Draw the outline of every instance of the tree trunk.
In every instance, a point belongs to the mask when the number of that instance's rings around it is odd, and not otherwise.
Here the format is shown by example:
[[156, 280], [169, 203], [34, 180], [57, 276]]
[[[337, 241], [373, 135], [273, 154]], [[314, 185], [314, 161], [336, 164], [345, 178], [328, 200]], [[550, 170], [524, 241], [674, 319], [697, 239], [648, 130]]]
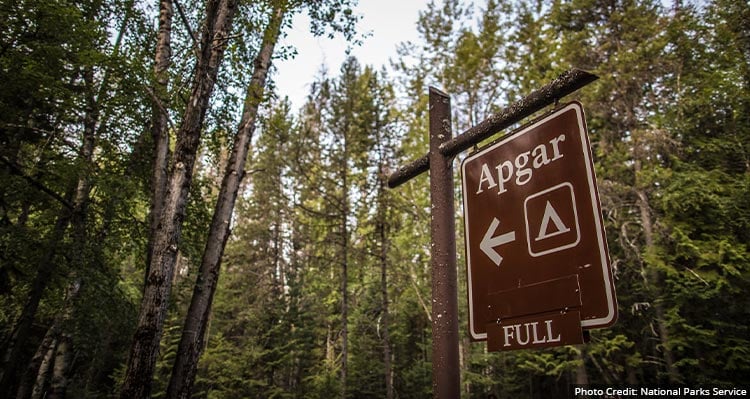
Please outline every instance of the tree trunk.
[[69, 334], [63, 333], [60, 338], [55, 351], [54, 364], [52, 371], [52, 377], [49, 390], [46, 396], [47, 399], [62, 399], [66, 397], [66, 392], [68, 383], [67, 372], [69, 368], [72, 355], [71, 342], [71, 337]]
[[347, 237], [348, 231], [346, 218], [342, 219], [343, 251], [342, 255], [343, 259], [340, 287], [342, 297], [341, 314], [341, 335], [342, 339], [341, 360], [341, 398], [345, 399], [347, 394], [348, 364], [348, 264], [347, 260], [348, 254], [348, 241]]
[[278, 39], [285, 10], [278, 6], [265, 30], [262, 46], [254, 62], [254, 70], [247, 92], [242, 118], [233, 144], [232, 153], [228, 161], [212, 221], [198, 276], [183, 330], [167, 392], [167, 398], [189, 398], [194, 382], [198, 361], [202, 351], [207, 322], [218, 280], [223, 252], [230, 233], [230, 222], [239, 188], [244, 172], [245, 162], [254, 131], [258, 109], [261, 102], [275, 45]]
[[[662, 295], [663, 276], [653, 265], [647, 265], [649, 280], [649, 288], [653, 295], [653, 303], [656, 315], [656, 320], [662, 354], [670, 384], [675, 384], [679, 383], [679, 373], [674, 364], [674, 360], [669, 341], [669, 334], [664, 307], [662, 300]], [[645, 244], [647, 252], [652, 250], [654, 245], [653, 230], [653, 226], [651, 218], [647, 195], [643, 189], [636, 189], [637, 203], [640, 212], [640, 216], [643, 229]], [[636, 169], [640, 169], [640, 161], [635, 161]]]
[[177, 137], [172, 169], [164, 196], [164, 203], [158, 225], [152, 240], [153, 247], [136, 329], [131, 347], [120, 396], [124, 399], [146, 398], [150, 396], [153, 375], [166, 314], [172, 279], [186, 206], [203, 123], [227, 42], [236, 8], [236, 0], [209, 0], [206, 8], [206, 20], [202, 29], [201, 48], [194, 75], [192, 90]]
[[63, 312], [57, 316], [45, 335], [29, 365], [17, 391], [16, 399], [27, 399], [30, 394], [32, 399], [41, 398], [46, 392], [52, 396], [51, 391], [47, 392], [47, 386], [50, 375], [50, 370], [53, 370], [51, 389], [58, 393], [58, 397], [64, 396], [67, 382], [66, 376], [69, 364], [69, 355], [72, 338], [62, 330], [72, 317], [73, 311], [73, 304], [80, 291], [80, 280], [75, 279], [67, 289]]
[[61, 340], [61, 332], [64, 327], [72, 317], [73, 308], [73, 304], [80, 291], [80, 281], [74, 278], [74, 282], [68, 287], [64, 304], [64, 309], [55, 319], [45, 335], [36, 352], [29, 363], [25, 373], [19, 384], [16, 396], [16, 399], [26, 399], [31, 393], [33, 397], [39, 397], [43, 392], [38, 395], [33, 393], [40, 389], [43, 389], [47, 379], [52, 361], [54, 361], [53, 354]]
[[387, 256], [388, 252], [387, 217], [387, 213], [386, 204], [384, 199], [385, 191], [385, 181], [387, 177], [381, 173], [378, 191], [379, 202], [378, 231], [380, 242], [380, 252], [379, 257], [380, 265], [381, 279], [382, 321], [382, 337], [386, 398], [389, 399], [394, 399], [393, 382], [393, 375], [391, 361], [391, 352], [389, 330], [389, 310], [387, 276]]
[[[31, 392], [31, 399], [40, 399], [45, 393], [55, 355], [57, 346], [57, 339], [52, 339], [46, 349], [35, 379]], [[22, 396], [20, 389], [17, 398], [21, 399], [25, 399], [26, 395]]]
[[149, 268], [152, 259], [153, 243], [164, 202], [167, 180], [169, 147], [168, 118], [167, 112], [168, 106], [168, 69], [171, 62], [171, 36], [173, 9], [172, 0], [160, 0], [159, 26], [154, 66], [155, 80], [153, 86], [153, 97], [151, 134], [153, 142], [153, 162], [152, 167], [150, 208], [148, 218], [150, 226], [147, 259], [147, 265], [144, 276], [148, 276]]
[[340, 376], [341, 386], [341, 398], [346, 399], [347, 393], [348, 365], [348, 308], [349, 304], [348, 291], [348, 263], [349, 241], [348, 221], [349, 207], [347, 170], [349, 157], [347, 146], [349, 140], [345, 135], [344, 140], [344, 149], [342, 170], [341, 177], [343, 190], [342, 209], [340, 224], [341, 233], [342, 267], [340, 284], [341, 300], [341, 335], [342, 339], [341, 360], [341, 372]]
[[54, 349], [57, 326], [57, 318], [54, 324], [49, 328], [38, 348], [28, 365], [24, 374], [18, 384], [18, 389], [16, 395], [16, 399], [28, 399], [36, 385], [34, 381], [38, 382], [41, 377], [44, 381], [47, 377], [43, 377], [49, 368], [49, 364], [51, 360]]

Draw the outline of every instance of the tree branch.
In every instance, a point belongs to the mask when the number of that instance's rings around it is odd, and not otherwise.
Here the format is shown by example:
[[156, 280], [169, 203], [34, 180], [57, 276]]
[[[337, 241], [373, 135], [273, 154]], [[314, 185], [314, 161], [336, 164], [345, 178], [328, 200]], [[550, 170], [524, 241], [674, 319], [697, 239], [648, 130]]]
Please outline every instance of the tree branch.
[[64, 206], [70, 210], [74, 208], [72, 204], [54, 191], [50, 189], [40, 182], [24, 173], [19, 166], [8, 160], [4, 156], [0, 156], [0, 161], [6, 165], [12, 174], [16, 175], [24, 179], [32, 186], [47, 194], [51, 197], [59, 202]]
[[198, 42], [194, 33], [190, 26], [190, 25], [186, 17], [183, 9], [178, 0], [173, 0], [181, 19], [187, 30], [192, 40], [193, 45], [193, 49], [197, 51], [199, 47]]

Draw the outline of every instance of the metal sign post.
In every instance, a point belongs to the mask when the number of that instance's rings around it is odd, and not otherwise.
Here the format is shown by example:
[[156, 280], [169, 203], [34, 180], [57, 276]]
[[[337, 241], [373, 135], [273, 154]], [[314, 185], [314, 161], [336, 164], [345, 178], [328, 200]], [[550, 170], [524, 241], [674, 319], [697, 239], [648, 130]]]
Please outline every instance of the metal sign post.
[[[394, 188], [431, 169], [430, 187], [432, 206], [431, 218], [432, 248], [432, 274], [433, 398], [460, 398], [460, 368], [458, 350], [458, 323], [455, 222], [453, 199], [452, 162], [456, 155], [564, 97], [599, 78], [583, 70], [573, 69], [564, 73], [553, 81], [459, 135], [451, 139], [450, 106], [448, 95], [436, 89], [430, 89], [430, 150], [428, 154], [399, 169], [389, 177], [389, 187]], [[557, 337], [554, 330], [546, 331], [547, 325], [533, 320], [518, 320], [518, 331], [536, 331], [539, 336], [543, 335], [552, 344]], [[504, 240], [502, 235], [489, 238], [485, 246], [499, 245]], [[516, 325], [501, 330], [497, 334], [515, 334]]]
[[450, 97], [437, 89], [431, 87], [429, 91], [429, 143], [431, 210], [431, 247], [432, 291], [433, 373], [432, 380], [434, 398], [460, 398], [459, 356], [458, 339], [458, 322], [456, 252], [452, 157], [445, 157], [439, 152], [440, 145], [452, 138]]

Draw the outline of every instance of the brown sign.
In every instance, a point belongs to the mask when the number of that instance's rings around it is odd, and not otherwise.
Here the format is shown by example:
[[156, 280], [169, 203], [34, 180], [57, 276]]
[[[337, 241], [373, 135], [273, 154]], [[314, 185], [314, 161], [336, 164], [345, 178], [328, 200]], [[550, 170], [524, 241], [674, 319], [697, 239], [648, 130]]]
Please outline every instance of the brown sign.
[[[487, 340], [489, 324], [494, 333], [504, 334], [511, 330], [496, 329], [507, 318], [516, 318], [560, 309], [573, 308], [581, 313], [567, 312], [579, 316], [582, 328], [606, 327], [614, 323], [617, 315], [616, 301], [592, 160], [582, 106], [575, 102], [566, 105], [528, 126], [466, 158], [461, 167], [467, 259], [470, 333], [473, 340]], [[541, 320], [536, 329], [547, 328]], [[556, 342], [553, 336], [545, 342]]]
[[577, 310], [567, 312], [559, 312], [528, 317], [501, 320], [500, 322], [488, 323], [486, 327], [488, 337], [487, 344], [488, 351], [501, 351], [547, 347], [565, 345], [580, 344], [584, 342], [580, 320], [580, 314]]

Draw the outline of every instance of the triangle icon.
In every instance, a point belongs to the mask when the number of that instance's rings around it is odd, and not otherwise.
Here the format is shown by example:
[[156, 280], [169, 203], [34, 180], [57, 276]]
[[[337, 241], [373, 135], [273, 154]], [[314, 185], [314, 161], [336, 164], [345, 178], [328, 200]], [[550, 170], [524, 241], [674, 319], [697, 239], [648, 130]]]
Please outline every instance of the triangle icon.
[[[570, 228], [565, 225], [549, 201], [547, 201], [538, 236], [534, 239], [537, 241], [545, 239], [569, 232]], [[550, 221], [554, 224], [554, 230], [548, 233]]]

